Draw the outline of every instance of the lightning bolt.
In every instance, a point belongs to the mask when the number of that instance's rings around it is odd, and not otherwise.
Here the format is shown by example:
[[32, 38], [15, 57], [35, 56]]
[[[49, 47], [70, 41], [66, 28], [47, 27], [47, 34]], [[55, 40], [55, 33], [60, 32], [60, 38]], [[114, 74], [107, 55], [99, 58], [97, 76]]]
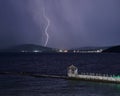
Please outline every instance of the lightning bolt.
[[47, 24], [45, 30], [46, 40], [44, 46], [46, 47], [48, 43], [49, 39], [48, 29], [50, 25], [50, 21], [48, 17], [47, 17], [45, 12], [45, 8], [43, 8], [43, 15], [47, 22]]

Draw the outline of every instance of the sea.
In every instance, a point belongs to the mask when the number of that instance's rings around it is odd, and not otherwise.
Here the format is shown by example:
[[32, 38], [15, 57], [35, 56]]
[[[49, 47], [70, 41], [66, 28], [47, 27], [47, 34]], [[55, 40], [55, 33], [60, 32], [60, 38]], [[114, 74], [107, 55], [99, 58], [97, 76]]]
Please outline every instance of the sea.
[[[116, 76], [120, 75], [120, 54], [118, 53], [79, 53], [75, 54], [71, 53], [21, 53], [0, 53], [0, 72], [10, 72], [14, 73], [19, 72], [28, 72], [36, 74], [52, 75], [63, 76], [67, 76], [67, 69], [70, 65], [74, 65], [78, 68], [78, 72], [81, 73], [92, 73], [104, 75], [105, 74], [112, 75], [116, 75]], [[0, 74], [0, 96], [120, 96], [120, 84], [105, 83], [97, 82], [69, 80], [58, 78], [52, 78], [36, 77], [24, 75], [8, 74]]]

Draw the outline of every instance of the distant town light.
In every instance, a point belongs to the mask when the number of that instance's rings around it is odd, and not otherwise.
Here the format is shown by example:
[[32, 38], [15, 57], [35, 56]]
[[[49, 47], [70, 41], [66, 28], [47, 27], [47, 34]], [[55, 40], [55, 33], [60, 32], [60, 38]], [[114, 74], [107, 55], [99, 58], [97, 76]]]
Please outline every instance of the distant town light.
[[60, 49], [59, 52], [62, 53], [67, 53], [68, 51], [69, 50], [64, 50]]
[[39, 52], [39, 50], [35, 50], [32, 52], [36, 52], [35, 53]]
[[76, 53], [76, 50], [75, 50], [72, 52]]
[[24, 50], [23, 50], [20, 52], [28, 52]]
[[59, 52], [63, 52], [64, 51], [60, 49]]
[[64, 50], [64, 53], [67, 53], [68, 51], [69, 50]]

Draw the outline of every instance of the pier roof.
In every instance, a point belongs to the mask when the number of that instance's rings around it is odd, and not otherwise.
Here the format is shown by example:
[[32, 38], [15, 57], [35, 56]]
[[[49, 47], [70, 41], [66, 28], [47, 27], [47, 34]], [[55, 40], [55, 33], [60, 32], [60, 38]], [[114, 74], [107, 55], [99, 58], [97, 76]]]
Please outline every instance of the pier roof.
[[67, 68], [69, 69], [76, 70], [78, 68], [76, 66], [72, 65]]

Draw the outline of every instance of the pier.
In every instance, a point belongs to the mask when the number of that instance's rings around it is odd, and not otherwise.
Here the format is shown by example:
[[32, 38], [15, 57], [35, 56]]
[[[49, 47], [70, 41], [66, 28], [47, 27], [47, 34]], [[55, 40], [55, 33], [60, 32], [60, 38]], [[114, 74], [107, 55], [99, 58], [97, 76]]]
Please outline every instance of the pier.
[[24, 76], [28, 76], [40, 78], [42, 77], [43, 78], [56, 78], [60, 79], [73, 80], [89, 81], [96, 82], [114, 83], [120, 84], [120, 76], [110, 75], [110, 76], [106, 74], [100, 75], [101, 74], [89, 73], [84, 73], [78, 74], [78, 68], [73, 65], [69, 66], [67, 70], [68, 70], [67, 75], [68, 76], [63, 76], [53, 75], [49, 75], [36, 73], [26, 72], [0, 72], [0, 75], [15, 75]]

